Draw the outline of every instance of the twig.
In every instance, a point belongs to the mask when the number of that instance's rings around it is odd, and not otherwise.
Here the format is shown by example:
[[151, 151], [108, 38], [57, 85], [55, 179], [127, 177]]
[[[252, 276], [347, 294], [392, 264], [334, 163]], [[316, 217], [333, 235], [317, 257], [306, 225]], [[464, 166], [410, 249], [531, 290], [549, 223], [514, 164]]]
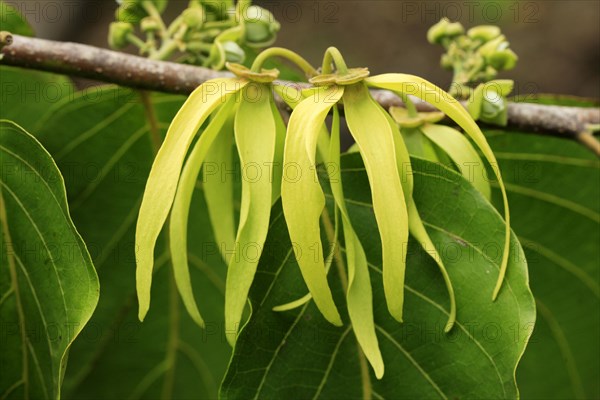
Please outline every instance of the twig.
[[[233, 76], [228, 72], [218, 72], [205, 68], [153, 60], [81, 44], [53, 41], [7, 34], [3, 31], [0, 45], [2, 56], [0, 64], [27, 68], [92, 79], [138, 89], [187, 95], [205, 81], [219, 77]], [[600, 108], [569, 107], [520, 103], [509, 103], [508, 108], [508, 127], [534, 132], [565, 136], [576, 139], [585, 131], [587, 124], [600, 124]], [[385, 108], [392, 106], [403, 106], [402, 100], [390, 91], [372, 90], [373, 97]], [[585, 145], [597, 153], [596, 138], [586, 136]], [[435, 110], [430, 104], [415, 100], [418, 110]], [[294, 82], [279, 82], [283, 84], [302, 85]]]

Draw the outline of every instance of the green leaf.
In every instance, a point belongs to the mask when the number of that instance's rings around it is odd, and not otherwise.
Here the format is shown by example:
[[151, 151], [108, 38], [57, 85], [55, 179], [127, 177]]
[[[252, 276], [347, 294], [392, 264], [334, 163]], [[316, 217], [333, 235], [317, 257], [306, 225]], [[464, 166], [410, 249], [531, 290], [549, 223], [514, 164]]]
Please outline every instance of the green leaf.
[[[344, 327], [334, 327], [324, 320], [312, 301], [301, 309], [283, 313], [273, 313], [271, 308], [292, 296], [301, 296], [306, 289], [299, 276], [284, 222], [278, 205], [272, 212], [271, 229], [251, 294], [253, 315], [239, 336], [231, 363], [221, 389], [222, 399], [305, 398], [388, 398], [392, 399], [439, 398], [516, 398], [518, 394], [514, 378], [516, 365], [523, 352], [535, 318], [533, 298], [529, 289], [526, 265], [519, 243], [512, 236], [510, 266], [507, 271], [505, 288], [494, 303], [488, 295], [494, 287], [502, 256], [501, 246], [494, 246], [503, 239], [504, 222], [492, 206], [460, 175], [441, 166], [417, 159], [412, 160], [415, 176], [415, 200], [429, 234], [438, 247], [455, 287], [459, 313], [455, 327], [449, 334], [442, 333], [448, 314], [446, 288], [433, 259], [413, 240], [409, 241], [406, 283], [407, 291], [403, 325], [390, 317], [385, 305], [381, 276], [381, 245], [371, 203], [368, 179], [359, 154], [342, 156], [342, 178], [348, 211], [368, 259], [373, 290], [376, 328], [387, 373], [379, 382], [365, 364], [362, 368], [355, 341], [345, 315]], [[336, 268], [331, 269], [331, 282], [336, 299], [343, 299], [344, 295]]]
[[[49, 108], [65, 99], [73, 96], [75, 90], [71, 81], [66, 77], [49, 73], [4, 66], [0, 65], [0, 108], [0, 118], [9, 119], [14, 121], [35, 135], [34, 127], [40, 118], [45, 115]], [[96, 90], [89, 89], [86, 94], [91, 100], [97, 96]]]
[[[523, 399], [595, 399], [600, 397], [600, 384], [597, 378], [600, 373], [600, 344], [598, 340], [600, 336], [600, 263], [600, 225], [600, 163], [594, 155], [577, 143], [563, 139], [526, 133], [488, 130], [487, 135], [504, 175], [514, 221], [513, 228], [524, 248], [529, 264], [531, 286], [536, 299], [538, 316], [534, 334], [517, 372], [518, 381]], [[498, 189], [494, 187], [493, 200], [500, 203]]]
[[368, 85], [405, 94], [411, 94], [433, 105], [443, 112], [456, 122], [477, 145], [492, 168], [498, 180], [503, 196], [503, 204], [505, 219], [505, 232], [503, 256], [497, 283], [493, 291], [492, 298], [496, 299], [503, 283], [510, 253], [510, 212], [501, 174], [497, 167], [497, 162], [492, 151], [483, 134], [475, 122], [459, 102], [450, 95], [431, 83], [419, 77], [405, 74], [384, 74], [365, 79]]
[[2, 162], [2, 172], [0, 180], [0, 230], [2, 234], [0, 301], [0, 323], [3, 328], [3, 348], [0, 358], [2, 373], [0, 377], [0, 391], [2, 398], [60, 399], [61, 386], [69, 348], [90, 318], [98, 301], [99, 284], [97, 275], [85, 245], [70, 219], [63, 179], [52, 158], [36, 139], [13, 122], [2, 120], [0, 124], [0, 154]]
[[195, 135], [211, 113], [227, 99], [240, 90], [248, 82], [230, 78], [223, 78], [206, 82], [197, 88], [190, 96], [172, 121], [164, 141], [154, 161], [146, 186], [143, 197], [136, 229], [136, 260], [137, 265], [136, 274], [136, 282], [139, 306], [139, 319], [143, 320], [150, 306], [150, 293], [154, 263], [154, 249], [156, 241], [167, 218], [176, 193], [177, 185], [185, 157]]
[[[146, 181], [154, 158], [146, 115], [137, 93], [124, 89], [104, 86], [97, 89], [98, 96], [91, 98], [82, 93], [50, 110], [47, 118], [39, 121], [38, 136], [55, 158], [65, 178], [73, 219], [89, 248], [97, 268], [102, 287], [99, 304], [91, 320], [71, 349], [63, 389], [65, 398], [82, 399], [115, 398], [216, 398], [219, 383], [227, 366], [230, 349], [222, 333], [224, 292], [226, 267], [221, 258], [214, 240], [201, 185], [197, 187], [191, 205], [188, 232], [192, 287], [202, 298], [201, 309], [207, 328], [202, 331], [188, 315], [179, 298], [172, 274], [165, 241], [161, 238], [157, 244], [157, 262], [153, 290], [153, 306], [144, 323], [140, 323], [137, 317], [135, 282], [135, 225]], [[170, 122], [185, 100], [181, 97], [155, 95], [153, 99], [160, 136], [164, 134]]]
[[225, 302], [225, 331], [228, 341], [234, 345], [249, 291], [254, 277], [267, 234], [272, 201], [272, 167], [277, 139], [276, 123], [271, 104], [273, 100], [270, 85], [250, 84], [242, 90], [242, 100], [236, 113], [234, 126], [235, 136], [242, 172], [242, 187], [240, 221], [235, 246], [235, 252], [228, 265]]
[[[304, 279], [312, 297], [327, 320], [336, 325], [341, 325], [340, 315], [334, 302], [328, 284], [322, 250], [319, 221], [325, 206], [325, 198], [316, 174], [316, 150], [318, 138], [328, 113], [341, 98], [344, 92], [343, 88], [333, 87], [316, 91], [295, 107], [289, 122], [284, 152], [284, 176], [281, 188], [281, 196], [285, 219], [289, 228], [289, 236], [294, 244], [294, 252]], [[287, 299], [272, 305], [274, 306], [287, 302]]]
[[404, 295], [405, 263], [408, 237], [408, 213], [396, 156], [393, 132], [385, 113], [370, 96], [366, 84], [348, 86], [344, 95], [344, 101], [346, 120], [351, 133], [355, 140], [365, 163], [373, 196], [373, 206], [378, 225], [382, 243], [383, 261], [383, 284], [389, 311], [396, 320], [402, 322]]
[[[7, 31], [13, 34], [30, 37], [35, 36], [34, 32], [31, 26], [15, 7], [2, 0], [0, 0], [0, 20], [2, 23], [2, 31]], [[21, 5], [26, 7], [24, 4]]]

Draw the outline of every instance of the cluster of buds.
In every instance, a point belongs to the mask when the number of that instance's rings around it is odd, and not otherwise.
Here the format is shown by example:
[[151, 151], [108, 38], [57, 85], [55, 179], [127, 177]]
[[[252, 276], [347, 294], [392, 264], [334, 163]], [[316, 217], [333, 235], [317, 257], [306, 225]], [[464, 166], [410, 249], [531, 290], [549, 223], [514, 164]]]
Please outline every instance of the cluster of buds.
[[116, 49], [122, 49], [129, 45], [138, 46], [140, 54], [153, 59], [169, 60], [208, 67], [215, 69], [222, 69], [226, 62], [243, 63], [246, 57], [246, 51], [251, 48], [259, 49], [270, 46], [275, 41], [280, 25], [269, 11], [251, 4], [249, 0], [241, 0], [236, 4], [231, 0], [191, 0], [184, 11], [168, 25], [164, 21], [161, 14], [167, 6], [168, 0], [117, 0], [119, 6], [116, 12], [116, 22], [111, 24], [109, 34], [109, 45]]
[[457, 22], [451, 22], [446, 17], [429, 29], [427, 37], [430, 43], [443, 45], [447, 52], [442, 56], [441, 63], [443, 68], [455, 71], [453, 82], [456, 87], [453, 94], [462, 86], [470, 86], [495, 79], [499, 71], [513, 69], [519, 57], [509, 48], [509, 43], [498, 27], [489, 25], [476, 26], [465, 32], [464, 26]]
[[445, 18], [429, 29], [427, 36], [429, 43], [442, 45], [446, 49], [446, 53], [442, 55], [441, 62], [442, 67], [454, 72], [450, 93], [456, 97], [469, 100], [468, 109], [472, 117], [476, 120], [499, 125], [506, 125], [507, 119], [506, 97], [512, 90], [513, 82], [509, 80], [494, 80], [500, 71], [513, 69], [516, 65], [518, 57], [509, 47], [509, 43], [498, 27], [490, 25], [477, 26], [465, 31], [464, 27], [458, 22], [451, 22]]

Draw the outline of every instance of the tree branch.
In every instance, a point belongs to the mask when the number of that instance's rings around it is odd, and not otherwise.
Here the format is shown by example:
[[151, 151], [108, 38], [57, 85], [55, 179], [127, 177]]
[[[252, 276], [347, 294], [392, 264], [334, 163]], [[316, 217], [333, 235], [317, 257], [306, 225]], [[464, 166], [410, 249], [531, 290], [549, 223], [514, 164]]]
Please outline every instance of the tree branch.
[[[39, 70], [92, 79], [138, 89], [187, 95], [205, 81], [219, 77], [233, 76], [228, 72], [219, 72], [204, 68], [154, 60], [75, 43], [58, 42], [3, 33], [0, 44], [2, 56], [0, 64]], [[600, 108], [567, 107], [521, 103], [508, 103], [508, 127], [522, 130], [570, 137], [578, 140], [589, 124], [600, 124]], [[403, 106], [402, 100], [393, 93], [379, 90], [372, 90], [373, 97], [385, 108], [392, 106]], [[436, 109], [427, 103], [415, 100], [418, 109], [424, 111]], [[587, 135], [582, 142], [592, 149], [594, 144]], [[302, 86], [302, 84], [283, 81], [279, 83]], [[598, 146], [595, 151], [598, 155]]]

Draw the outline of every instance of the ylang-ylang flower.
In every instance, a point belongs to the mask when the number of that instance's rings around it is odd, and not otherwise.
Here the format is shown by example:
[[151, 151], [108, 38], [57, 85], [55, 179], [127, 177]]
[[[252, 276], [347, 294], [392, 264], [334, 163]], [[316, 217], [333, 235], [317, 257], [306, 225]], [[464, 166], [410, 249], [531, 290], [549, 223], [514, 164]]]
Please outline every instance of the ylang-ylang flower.
[[[229, 68], [238, 77], [207, 81], [192, 93], [173, 121], [153, 165], [144, 194], [137, 226], [137, 285], [140, 319], [144, 318], [149, 308], [154, 246], [164, 224], [168, 221], [169, 241], [176, 283], [186, 308], [196, 323], [204, 325], [193, 294], [187, 262], [187, 222], [191, 198], [203, 163], [218, 161], [231, 162], [231, 147], [235, 142], [242, 172], [241, 204], [238, 227], [234, 227], [233, 182], [204, 181], [204, 190], [216, 240], [235, 250], [233, 254], [222, 253], [228, 264], [225, 306], [226, 333], [230, 343], [234, 343], [259, 259], [238, 254], [250, 243], [262, 250], [267, 236], [271, 207], [281, 197], [283, 211], [298, 266], [309, 292], [304, 298], [276, 307], [277, 311], [289, 310], [312, 299], [326, 320], [339, 327], [343, 321], [329, 285], [327, 273], [332, 258], [302, 256], [323, 248], [320, 222], [325, 210], [325, 196], [317, 176], [316, 164], [321, 160], [338, 167], [328, 168], [336, 215], [340, 215], [344, 238], [347, 274], [346, 307], [356, 338], [379, 379], [383, 376], [384, 366], [375, 329], [372, 288], [366, 254], [348, 214], [340, 172], [340, 119], [338, 107], [343, 104], [345, 120], [363, 161], [370, 185], [374, 213], [381, 239], [383, 287], [388, 311], [400, 323], [403, 318], [407, 241], [410, 233], [437, 262], [449, 293], [450, 308], [446, 331], [452, 329], [457, 313], [452, 284], [443, 263], [423, 224], [413, 197], [413, 177], [406, 165], [410, 163], [409, 150], [420, 144], [413, 135], [420, 135], [445, 150], [443, 155], [458, 165], [482, 161], [462, 133], [433, 124], [439, 116], [421, 115], [413, 111], [385, 110], [371, 97], [370, 88], [388, 89], [407, 99], [410, 94], [432, 104], [461, 127], [492, 166], [497, 165], [494, 156], [478, 126], [458, 101], [432, 84], [415, 76], [403, 74], [387, 74], [370, 77], [367, 68], [348, 69], [338, 49], [330, 48], [326, 52], [320, 74], [301, 57], [285, 49], [272, 48], [258, 55], [251, 69], [230, 63]], [[276, 84], [277, 70], [262, 70], [263, 61], [274, 56], [285, 57], [305, 71], [313, 86], [300, 92], [293, 88]], [[510, 227], [506, 195], [500, 173], [494, 168], [504, 198], [506, 233], [500, 273], [493, 297], [497, 295], [502, 283], [508, 259]], [[273, 97], [274, 90], [294, 109], [286, 128]], [[258, 178], [246, 179], [243, 175], [249, 164], [273, 166]], [[289, 180], [281, 175], [287, 164], [302, 172]], [[474, 185], [488, 197], [489, 187], [475, 180]], [[329, 130], [324, 122], [330, 113], [334, 118]]]

